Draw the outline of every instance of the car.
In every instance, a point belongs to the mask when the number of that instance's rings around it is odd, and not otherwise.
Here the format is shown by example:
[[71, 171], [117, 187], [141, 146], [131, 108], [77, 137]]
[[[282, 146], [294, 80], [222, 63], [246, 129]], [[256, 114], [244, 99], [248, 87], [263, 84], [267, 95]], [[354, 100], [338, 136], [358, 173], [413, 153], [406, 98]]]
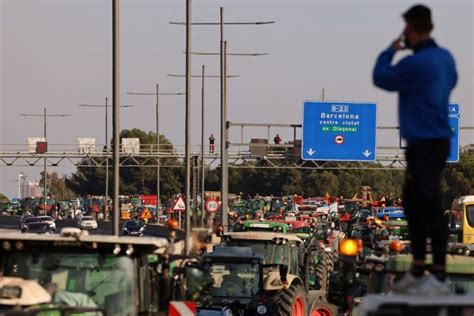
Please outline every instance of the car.
[[20, 218], [19, 225], [19, 229], [21, 230], [24, 225], [24, 224], [26, 220], [27, 219], [33, 217], [33, 215], [27, 213], [27, 214], [22, 215]]
[[93, 216], [83, 216], [78, 219], [78, 227], [82, 229], [97, 229], [98, 227], [98, 226], [97, 222]]
[[40, 222], [40, 220], [35, 216], [28, 215], [20, 219], [20, 229], [21, 231], [25, 230], [28, 224], [31, 223], [36, 222]]
[[26, 223], [24, 228], [22, 229], [22, 233], [32, 233], [45, 234], [54, 233], [54, 231], [49, 224], [49, 223], [42, 221], [38, 222], [32, 222]]
[[122, 228], [122, 231], [123, 235], [136, 236], [143, 236], [145, 231], [146, 225], [144, 221], [140, 220], [130, 220], [125, 222]]
[[51, 230], [55, 231], [56, 229], [56, 224], [54, 220], [51, 216], [38, 216], [37, 219], [42, 222], [48, 223], [49, 227], [50, 225]]

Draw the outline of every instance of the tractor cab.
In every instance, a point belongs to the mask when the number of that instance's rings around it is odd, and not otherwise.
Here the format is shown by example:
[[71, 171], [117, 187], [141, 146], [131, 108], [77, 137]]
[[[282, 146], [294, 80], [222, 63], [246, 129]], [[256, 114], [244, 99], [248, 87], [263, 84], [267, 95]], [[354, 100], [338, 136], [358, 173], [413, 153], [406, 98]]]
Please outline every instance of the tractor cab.
[[[71, 312], [89, 310], [96, 311], [100, 314], [84, 314], [91, 315], [117, 315], [134, 315], [156, 313], [167, 308], [167, 302], [163, 302], [163, 297], [169, 297], [165, 287], [159, 286], [169, 278], [163, 267], [169, 266], [169, 256], [162, 256], [166, 252], [170, 253], [173, 245], [165, 238], [138, 238], [92, 235], [75, 228], [67, 228], [59, 235], [37, 235], [16, 233], [5, 233], [0, 236], [0, 251], [1, 273], [3, 277], [17, 278], [35, 282], [50, 295], [51, 299], [47, 304], [57, 309]], [[35, 305], [34, 308], [41, 309], [41, 305]]]
[[215, 247], [213, 252], [204, 254], [202, 260], [201, 275], [201, 279], [193, 283], [189, 282], [192, 277], [187, 277], [188, 283], [191, 283], [189, 290], [193, 291], [200, 290], [202, 294], [202, 288], [196, 289], [194, 284], [205, 284], [205, 295], [201, 295], [201, 298], [198, 303], [198, 315], [210, 315], [214, 312], [221, 312], [228, 310], [232, 312], [232, 315], [270, 315], [271, 305], [271, 301], [265, 296], [263, 273], [264, 268], [262, 255], [254, 253], [252, 249], [247, 247]]

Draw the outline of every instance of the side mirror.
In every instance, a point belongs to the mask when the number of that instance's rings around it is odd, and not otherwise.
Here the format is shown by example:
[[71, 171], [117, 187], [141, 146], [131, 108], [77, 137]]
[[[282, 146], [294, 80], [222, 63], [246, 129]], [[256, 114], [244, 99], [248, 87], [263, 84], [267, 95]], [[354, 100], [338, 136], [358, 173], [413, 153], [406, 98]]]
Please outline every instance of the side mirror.
[[287, 279], [288, 271], [288, 265], [282, 264], [281, 265], [280, 263], [279, 268], [280, 279], [282, 283], [286, 284], [288, 283]]

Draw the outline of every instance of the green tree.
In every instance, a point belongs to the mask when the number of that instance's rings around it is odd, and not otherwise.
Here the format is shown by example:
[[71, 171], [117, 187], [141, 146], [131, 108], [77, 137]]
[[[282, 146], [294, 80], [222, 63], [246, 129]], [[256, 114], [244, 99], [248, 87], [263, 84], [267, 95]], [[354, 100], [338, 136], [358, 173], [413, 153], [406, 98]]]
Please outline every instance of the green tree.
[[339, 194], [339, 180], [337, 176], [333, 172], [329, 171], [322, 171], [318, 170], [307, 174], [305, 178], [305, 188], [303, 192], [305, 196], [323, 196], [327, 193], [334, 196]]
[[0, 203], [6, 203], [10, 202], [10, 201], [7, 196], [1, 193], [0, 194]]
[[474, 194], [474, 151], [470, 151], [461, 154], [459, 163], [449, 164], [443, 173], [441, 186], [443, 201], [443, 207], [447, 209], [451, 206], [453, 199], [461, 196]]
[[[56, 172], [50, 173], [52, 174], [47, 173], [47, 183], [48, 195], [51, 195], [54, 199], [60, 201], [73, 199], [75, 195], [74, 192], [67, 187], [66, 182], [67, 178], [64, 176], [60, 178]], [[41, 172], [40, 186], [43, 187], [44, 185], [44, 172]]]

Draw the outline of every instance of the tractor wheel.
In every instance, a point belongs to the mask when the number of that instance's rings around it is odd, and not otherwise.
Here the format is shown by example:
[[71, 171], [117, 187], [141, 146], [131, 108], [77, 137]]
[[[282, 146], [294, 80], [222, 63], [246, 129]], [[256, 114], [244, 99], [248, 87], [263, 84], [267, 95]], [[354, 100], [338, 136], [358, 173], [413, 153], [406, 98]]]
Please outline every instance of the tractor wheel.
[[329, 273], [333, 272], [334, 270], [334, 265], [337, 260], [337, 252], [333, 251], [329, 252], [325, 252], [325, 264], [327, 265], [327, 269]]
[[321, 261], [316, 267], [316, 274], [318, 278], [320, 281], [320, 289], [324, 291], [327, 291], [329, 286], [329, 281], [331, 274], [334, 270], [334, 264], [336, 260], [337, 259], [333, 257], [335, 253], [331, 251], [332, 252], [323, 252], [323, 257]]
[[325, 266], [326, 272], [326, 286], [323, 290], [328, 291], [329, 287], [329, 280], [331, 276], [331, 274], [334, 270], [334, 264], [335, 260], [333, 252], [332, 251], [330, 252], [325, 252], [324, 261], [323, 261]]
[[303, 287], [300, 285], [291, 285], [288, 289], [279, 291], [273, 296], [273, 302], [274, 310], [272, 315], [291, 316], [305, 316], [307, 307], [306, 296]]
[[319, 301], [321, 302], [316, 302], [312, 305], [309, 316], [336, 316], [337, 314], [337, 308], [334, 306], [330, 304], [325, 301]]
[[320, 286], [320, 290], [322, 290], [326, 291], [328, 287], [328, 271], [326, 263], [326, 255], [327, 254], [323, 253], [323, 257], [321, 261], [316, 265], [316, 275], [318, 278]]
[[335, 248], [332, 253], [333, 253], [334, 263], [336, 263], [339, 258], [339, 253], [337, 249], [338, 248]]

